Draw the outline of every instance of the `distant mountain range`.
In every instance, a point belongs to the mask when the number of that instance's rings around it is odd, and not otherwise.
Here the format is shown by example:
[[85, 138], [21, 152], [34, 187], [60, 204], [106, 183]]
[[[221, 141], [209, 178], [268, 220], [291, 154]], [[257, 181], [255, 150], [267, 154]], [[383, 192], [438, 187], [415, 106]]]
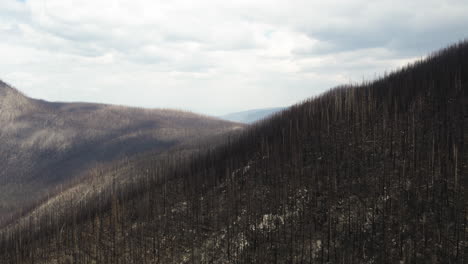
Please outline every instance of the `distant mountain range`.
[[250, 124], [268, 117], [286, 108], [282, 107], [274, 107], [276, 108], [271, 108], [257, 109], [239, 112], [231, 113], [226, 115], [220, 116], [220, 118], [234, 122], [244, 123], [246, 124]]

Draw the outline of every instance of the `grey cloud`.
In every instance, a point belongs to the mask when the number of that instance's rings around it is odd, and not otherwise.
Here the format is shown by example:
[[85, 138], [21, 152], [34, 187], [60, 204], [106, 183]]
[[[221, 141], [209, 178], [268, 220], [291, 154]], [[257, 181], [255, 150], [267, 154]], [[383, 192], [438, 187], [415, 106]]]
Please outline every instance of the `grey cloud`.
[[[425, 0], [403, 1], [331, 0], [327, 1], [291, 0], [226, 1], [204, 0], [195, 2], [169, 1], [122, 0], [114, 13], [100, 9], [118, 2], [82, 0], [87, 8], [71, 6], [72, 0], [48, 0], [56, 3], [45, 15], [41, 10], [41, 0], [30, 0], [26, 2], [4, 1], [0, 4], [0, 34], [2, 34], [0, 78], [24, 83], [24, 89], [39, 97], [55, 100], [88, 100], [150, 106], [179, 107], [212, 113], [219, 111], [286, 105], [316, 94], [350, 79], [357, 79], [401, 66], [405, 62], [468, 36], [468, 2], [461, 0]], [[140, 99], [135, 96], [146, 91], [151, 99]], [[179, 98], [181, 93], [198, 101]], [[136, 85], [139, 93], [130, 92]]]
[[468, 2], [458, 1], [415, 1], [405, 2], [384, 1], [362, 2], [353, 8], [345, 11], [343, 16], [332, 13], [329, 18], [325, 15], [321, 17], [325, 22], [315, 23], [311, 20], [299, 21], [294, 26], [297, 30], [305, 33], [313, 39], [319, 40], [321, 44], [304, 51], [302, 55], [309, 53], [313, 55], [372, 48], [383, 47], [393, 51], [396, 56], [407, 56], [422, 55], [446, 45], [460, 40], [468, 35], [468, 16], [464, 15], [468, 9]]

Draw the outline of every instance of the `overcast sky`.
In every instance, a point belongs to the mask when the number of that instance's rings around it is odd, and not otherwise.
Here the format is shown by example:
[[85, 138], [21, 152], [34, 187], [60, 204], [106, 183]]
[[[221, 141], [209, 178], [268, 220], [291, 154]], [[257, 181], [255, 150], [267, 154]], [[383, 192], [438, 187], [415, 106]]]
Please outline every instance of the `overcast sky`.
[[208, 0], [40, 0], [0, 0], [0, 78], [32, 97], [55, 101], [88, 101], [157, 108], [175, 108], [216, 115], [248, 109], [290, 105], [340, 84], [372, 79], [386, 71], [390, 71], [422, 57], [430, 52], [468, 37], [468, 1], [464, 0], [390, 0], [386, 1], [354, 0], [329, 0], [325, 1], [305, 0], [238, 0], [232, 1]]

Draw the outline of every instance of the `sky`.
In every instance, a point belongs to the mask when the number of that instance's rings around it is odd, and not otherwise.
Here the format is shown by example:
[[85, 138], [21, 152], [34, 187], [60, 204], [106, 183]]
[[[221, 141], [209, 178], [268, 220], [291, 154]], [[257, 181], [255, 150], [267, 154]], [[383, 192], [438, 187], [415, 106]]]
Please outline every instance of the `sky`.
[[85, 101], [153, 108], [173, 108], [214, 115], [268, 107], [287, 106], [319, 94], [340, 84], [356, 83], [374, 78], [422, 58], [429, 53], [468, 37], [468, 0], [374, 0], [281, 0], [196, 0], [0, 0], [0, 78], [29, 96], [51, 101]]

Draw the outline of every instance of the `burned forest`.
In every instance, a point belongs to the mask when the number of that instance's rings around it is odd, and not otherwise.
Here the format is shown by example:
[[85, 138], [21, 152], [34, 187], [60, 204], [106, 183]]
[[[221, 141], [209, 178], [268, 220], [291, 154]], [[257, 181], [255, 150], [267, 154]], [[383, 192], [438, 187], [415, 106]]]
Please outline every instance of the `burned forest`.
[[336, 87], [321, 95], [308, 99], [249, 126], [238, 133], [227, 133], [213, 142], [209, 140], [200, 141], [195, 151], [175, 149], [164, 155], [147, 154], [94, 171], [88, 178], [87, 196], [71, 187], [28, 212], [0, 230], [0, 263], [24, 264], [55, 263], [285, 263], [468, 263], [468, 191], [468, 148], [468, 42], [463, 41], [431, 54], [423, 59], [371, 81]]

